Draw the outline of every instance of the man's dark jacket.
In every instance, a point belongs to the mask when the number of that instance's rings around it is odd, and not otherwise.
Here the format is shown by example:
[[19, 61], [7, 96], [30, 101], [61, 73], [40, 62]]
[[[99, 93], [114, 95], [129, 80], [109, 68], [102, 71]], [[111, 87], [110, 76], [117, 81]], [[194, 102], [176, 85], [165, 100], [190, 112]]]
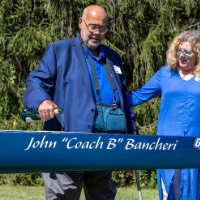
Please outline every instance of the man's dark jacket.
[[[68, 132], [91, 132], [95, 113], [95, 104], [92, 85], [85, 58], [84, 57], [79, 35], [76, 38], [55, 42], [49, 45], [37, 69], [31, 72], [27, 80], [27, 88], [24, 97], [24, 105], [29, 109], [36, 110], [42, 101], [47, 100], [51, 100], [60, 108], [64, 108], [64, 121], [62, 120], [62, 116], [58, 115], [52, 119], [45, 122], [44, 130], [58, 131], [61, 130], [61, 125], [64, 124], [64, 130]], [[120, 56], [110, 48], [104, 45], [104, 50], [107, 62], [113, 76], [119, 94], [121, 107], [123, 109], [125, 108], [125, 104], [124, 100], [126, 87], [126, 82], [123, 68], [122, 67], [122, 62]], [[126, 110], [127, 120], [127, 132], [132, 132], [132, 130], [136, 130], [134, 119], [134, 115], [130, 110]], [[115, 72], [114, 66], [120, 67], [122, 72], [121, 74]]]

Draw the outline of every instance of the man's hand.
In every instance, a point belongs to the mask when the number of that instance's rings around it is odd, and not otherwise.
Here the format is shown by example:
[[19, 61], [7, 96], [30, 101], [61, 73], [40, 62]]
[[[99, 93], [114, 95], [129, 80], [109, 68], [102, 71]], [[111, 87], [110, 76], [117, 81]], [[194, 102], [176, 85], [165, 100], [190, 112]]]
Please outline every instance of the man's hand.
[[46, 121], [53, 118], [55, 114], [54, 110], [58, 108], [56, 104], [55, 104], [50, 100], [45, 100], [39, 105], [38, 110], [38, 111], [42, 120], [45, 121]]

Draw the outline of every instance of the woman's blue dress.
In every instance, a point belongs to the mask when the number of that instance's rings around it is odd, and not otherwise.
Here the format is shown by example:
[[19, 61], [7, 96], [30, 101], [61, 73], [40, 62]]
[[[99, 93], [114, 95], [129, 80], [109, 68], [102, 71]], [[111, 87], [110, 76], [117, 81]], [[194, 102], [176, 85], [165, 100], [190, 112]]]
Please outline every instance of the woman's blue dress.
[[[177, 71], [171, 70], [166, 66], [165, 66], [155, 73], [149, 81], [138, 90], [134, 92], [127, 94], [127, 101], [128, 105], [132, 107], [143, 103], [159, 95], [161, 95], [160, 113], [159, 114], [157, 128], [157, 135], [180, 136], [200, 136], [200, 80], [193, 76], [190, 80], [183, 80]], [[161, 181], [163, 182], [166, 190], [168, 194], [167, 200], [200, 200], [200, 169], [182, 169], [178, 170], [170, 169], [168, 170], [157, 170], [157, 174], [159, 194], [160, 200], [163, 200], [163, 190], [161, 185]]]

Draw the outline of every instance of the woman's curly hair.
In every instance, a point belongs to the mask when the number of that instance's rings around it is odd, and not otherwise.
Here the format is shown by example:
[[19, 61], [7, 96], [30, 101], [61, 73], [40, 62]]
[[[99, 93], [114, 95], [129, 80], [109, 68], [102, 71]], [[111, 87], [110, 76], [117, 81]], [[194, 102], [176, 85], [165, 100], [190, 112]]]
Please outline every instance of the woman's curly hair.
[[166, 54], [166, 63], [169, 67], [170, 69], [177, 70], [178, 66], [178, 59], [176, 55], [176, 49], [180, 44], [182, 42], [188, 42], [191, 44], [193, 52], [196, 53], [197, 53], [197, 62], [195, 68], [195, 75], [200, 76], [200, 31], [198, 30], [189, 30], [183, 32], [174, 38]]

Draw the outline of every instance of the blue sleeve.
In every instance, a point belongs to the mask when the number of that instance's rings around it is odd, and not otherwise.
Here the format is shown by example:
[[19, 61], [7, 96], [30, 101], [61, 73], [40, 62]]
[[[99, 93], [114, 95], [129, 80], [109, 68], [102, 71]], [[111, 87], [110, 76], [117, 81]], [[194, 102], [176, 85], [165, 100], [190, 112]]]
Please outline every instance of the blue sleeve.
[[42, 101], [47, 100], [51, 100], [51, 93], [53, 90], [55, 82], [56, 72], [56, 62], [55, 55], [53, 47], [53, 45], [49, 45], [45, 52], [45, 53], [37, 69], [32, 71], [29, 75], [27, 79], [26, 85], [26, 89], [23, 100], [24, 102], [25, 107], [34, 110], [36, 110]]
[[145, 84], [139, 89], [137, 91], [128, 93], [126, 96], [127, 105], [130, 107], [133, 107], [143, 103], [161, 94], [161, 81], [163, 70], [163, 68], [162, 68], [154, 74], [149, 81]]

